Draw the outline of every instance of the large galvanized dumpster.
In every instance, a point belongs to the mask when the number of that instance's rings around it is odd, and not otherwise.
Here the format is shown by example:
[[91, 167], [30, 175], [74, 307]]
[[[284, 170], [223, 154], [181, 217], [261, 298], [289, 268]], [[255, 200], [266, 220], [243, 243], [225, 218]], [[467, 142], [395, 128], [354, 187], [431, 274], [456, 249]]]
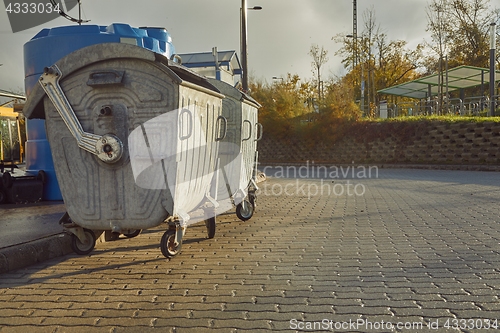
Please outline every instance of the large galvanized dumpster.
[[[109, 230], [119, 233], [130, 233], [137, 229], [147, 229], [168, 221], [170, 226], [162, 238], [161, 247], [164, 256], [171, 257], [179, 252], [186, 227], [189, 223], [191, 212], [198, 209], [214, 211], [217, 205], [213, 197], [217, 174], [218, 142], [224, 138], [227, 125], [221, 111], [223, 95], [203, 78], [161, 55], [133, 45], [108, 43], [90, 46], [71, 53], [46, 70], [40, 78], [40, 85], [33, 89], [23, 111], [28, 118], [45, 118], [55, 169], [68, 214], [66, 229], [73, 233], [73, 247], [77, 253], [89, 253], [95, 245], [94, 230]], [[215, 233], [215, 217], [207, 225], [210, 238]]]
[[[60, 59], [77, 50], [91, 45], [105, 43], [125, 43], [139, 46], [161, 54], [169, 58], [174, 57], [175, 49], [171, 37], [167, 30], [163, 28], [152, 28], [148, 27], [134, 28], [127, 24], [113, 23], [108, 26], [88, 25], [79, 25], [63, 26], [43, 29], [24, 45], [25, 90], [28, 97], [31, 93], [32, 89], [38, 85], [38, 80], [45, 67], [50, 66]], [[45, 129], [45, 122], [39, 119], [27, 120], [26, 167], [28, 172], [35, 174], [40, 170], [45, 170], [47, 181], [44, 187], [44, 200], [61, 200], [62, 196], [57, 181], [53, 162]]]
[[227, 134], [221, 142], [219, 149], [220, 165], [219, 171], [220, 173], [217, 199], [221, 206], [219, 210], [227, 209], [228, 198], [230, 203], [236, 205], [236, 213], [239, 219], [246, 221], [252, 217], [255, 209], [256, 201], [256, 192], [258, 188], [256, 182], [256, 176], [258, 160], [257, 142], [262, 136], [262, 127], [258, 120], [258, 110], [260, 106], [255, 100], [245, 93], [226, 83], [215, 79], [207, 80], [226, 96], [222, 102], [222, 114], [227, 121]]

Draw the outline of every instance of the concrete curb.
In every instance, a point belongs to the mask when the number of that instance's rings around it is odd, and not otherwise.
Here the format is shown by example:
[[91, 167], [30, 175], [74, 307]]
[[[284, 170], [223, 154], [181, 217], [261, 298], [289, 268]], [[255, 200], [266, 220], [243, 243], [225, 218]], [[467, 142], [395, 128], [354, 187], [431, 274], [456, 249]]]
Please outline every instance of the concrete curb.
[[71, 238], [69, 234], [61, 233], [40, 239], [0, 249], [0, 274], [26, 267], [31, 265], [68, 254], [73, 252], [71, 245]]
[[422, 165], [416, 164], [407, 165], [401, 164], [382, 164], [377, 166], [381, 168], [394, 169], [394, 168], [407, 169], [417, 169], [440, 170], [449, 170], [470, 171], [500, 171], [500, 165], [437, 165], [427, 164], [429, 165], [423, 164]]
[[417, 169], [440, 170], [450, 170], [473, 171], [500, 171], [500, 165], [474, 165], [434, 164], [396, 164], [376, 163], [372, 163], [360, 164], [362, 163], [344, 164], [323, 162], [305, 161], [303, 162], [263, 162], [258, 164], [260, 168], [267, 166], [293, 166], [297, 167], [304, 166], [315, 167], [324, 166], [328, 167], [332, 166], [341, 167], [346, 167], [375, 166], [381, 169]]

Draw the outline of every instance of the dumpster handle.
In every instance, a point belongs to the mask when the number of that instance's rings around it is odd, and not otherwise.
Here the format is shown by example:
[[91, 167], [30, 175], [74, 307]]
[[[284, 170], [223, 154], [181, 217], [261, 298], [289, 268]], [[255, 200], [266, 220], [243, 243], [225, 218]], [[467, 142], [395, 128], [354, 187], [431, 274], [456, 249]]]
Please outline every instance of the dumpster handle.
[[[188, 109], [182, 109], [179, 115], [179, 129], [180, 127], [179, 134], [179, 138], [180, 140], [184, 140], [190, 138], [192, 134], [193, 130], [193, 117], [192, 112]], [[187, 135], [182, 135], [182, 125], [183, 115], [187, 113], [189, 116], [189, 131]]]
[[111, 85], [115, 85], [122, 84], [123, 79], [125, 71], [107, 70], [99, 71], [90, 73], [87, 83], [88, 86]]
[[218, 125], [219, 124], [219, 120], [221, 120], [224, 125], [224, 129], [221, 137], [217, 137], [215, 140], [215, 141], [219, 141], [223, 140], [226, 136], [227, 132], [227, 119], [223, 116], [218, 116], [217, 121], [217, 131], [219, 135], [220, 133], [220, 129]]
[[263, 126], [262, 124], [257, 122], [256, 125], [257, 131], [259, 134], [257, 138], [256, 137], [255, 141], [260, 141], [262, 139], [263, 133]]
[[[249, 125], [249, 134], [247, 138], [242, 139], [242, 141], [246, 141], [250, 139], [252, 136], [252, 125], [250, 121], [248, 120], [244, 120], [243, 123], [248, 123]], [[243, 130], [243, 127], [242, 128]]]
[[56, 109], [68, 128], [70, 132], [77, 141], [79, 147], [84, 150], [96, 155], [99, 159], [107, 163], [113, 163], [118, 161], [121, 157], [123, 153], [123, 145], [120, 139], [111, 134], [106, 134], [102, 136], [90, 133], [84, 131], [69, 102], [59, 84], [62, 77], [62, 73], [56, 65], [44, 68], [44, 73], [39, 77], [39, 82], [47, 95], [54, 105]]
[[171, 60], [176, 63], [180, 65], [182, 65], [182, 60], [181, 56], [177, 54], [173, 54], [170, 59]]

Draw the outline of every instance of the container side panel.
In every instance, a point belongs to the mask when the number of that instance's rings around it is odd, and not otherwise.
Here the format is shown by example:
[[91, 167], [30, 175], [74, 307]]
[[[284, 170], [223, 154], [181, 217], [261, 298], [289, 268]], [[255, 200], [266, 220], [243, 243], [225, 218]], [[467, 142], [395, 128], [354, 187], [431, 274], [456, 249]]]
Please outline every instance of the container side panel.
[[[128, 136], [136, 129], [149, 120], [177, 108], [178, 88], [163, 69], [151, 62], [128, 59], [112, 59], [94, 63], [62, 79], [61, 86], [71, 104], [84, 131], [100, 135], [112, 134], [119, 138], [124, 146], [124, 154], [120, 160], [113, 164], [107, 164], [88, 152], [80, 149], [60, 116], [47, 97], [45, 105], [48, 135], [56, 170], [69, 215], [77, 223], [85, 228], [109, 230], [113, 228], [130, 229], [146, 229], [160, 224], [172, 211], [167, 211], [165, 202], [172, 204], [172, 199], [166, 186], [162, 189], [149, 189], [138, 186], [135, 181], [129, 155]], [[113, 71], [123, 72], [123, 80], [118, 84], [108, 84], [108, 81], [90, 80], [106, 75]], [[164, 177], [161, 167], [159, 177]], [[143, 151], [139, 153], [148, 156], [147, 152]]]

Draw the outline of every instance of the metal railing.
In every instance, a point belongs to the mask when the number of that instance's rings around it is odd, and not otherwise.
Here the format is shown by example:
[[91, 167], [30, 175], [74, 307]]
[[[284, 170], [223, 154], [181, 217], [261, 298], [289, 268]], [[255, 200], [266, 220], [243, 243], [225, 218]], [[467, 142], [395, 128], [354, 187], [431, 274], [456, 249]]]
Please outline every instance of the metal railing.
[[[406, 102], [394, 104], [387, 104], [387, 114], [388, 118], [407, 116], [449, 115], [472, 116], [488, 116], [491, 102], [488, 96], [475, 96], [473, 97], [468, 97], [463, 100], [459, 98], [444, 99], [440, 105], [439, 100], [435, 99], [428, 101], [410, 102]], [[500, 108], [500, 95], [493, 96], [496, 106], [496, 115], [500, 115], [499, 106]]]

